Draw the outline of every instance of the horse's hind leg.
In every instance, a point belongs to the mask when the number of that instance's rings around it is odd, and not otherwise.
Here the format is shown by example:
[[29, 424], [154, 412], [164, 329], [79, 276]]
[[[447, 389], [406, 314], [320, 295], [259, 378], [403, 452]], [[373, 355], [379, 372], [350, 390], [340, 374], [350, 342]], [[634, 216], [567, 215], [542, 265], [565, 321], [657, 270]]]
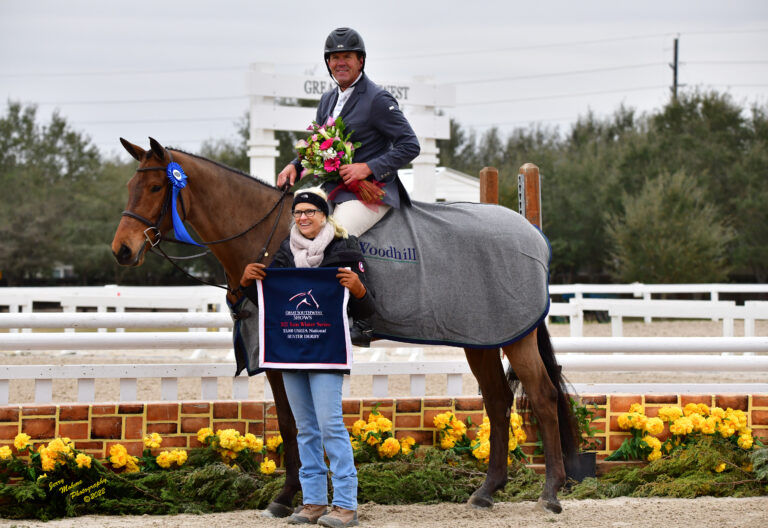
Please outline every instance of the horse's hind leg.
[[557, 408], [558, 393], [549, 376], [538, 349], [536, 331], [534, 331], [520, 341], [503, 347], [504, 352], [508, 358], [512, 368], [522, 383], [537, 418], [543, 442], [546, 472], [546, 480], [539, 504], [546, 509], [555, 513], [560, 513], [562, 509], [557, 498], [557, 491], [564, 485], [565, 477]]
[[295, 495], [301, 488], [299, 478], [300, 460], [298, 450], [296, 425], [289, 405], [281, 373], [276, 371], [267, 371], [266, 375], [273, 393], [278, 417], [278, 425], [283, 441], [285, 468], [285, 482], [281, 491], [269, 505], [264, 512], [264, 516], [275, 517], [287, 517], [293, 513], [292, 501]]
[[481, 487], [473, 493], [468, 502], [472, 506], [478, 508], [491, 508], [493, 504], [492, 494], [499, 489], [503, 488], [507, 481], [507, 467], [509, 428], [509, 413], [512, 402], [513, 396], [504, 376], [499, 349], [473, 349], [465, 348], [466, 356], [471, 369], [478, 382], [482, 394], [486, 412], [491, 425], [489, 466], [486, 479]]

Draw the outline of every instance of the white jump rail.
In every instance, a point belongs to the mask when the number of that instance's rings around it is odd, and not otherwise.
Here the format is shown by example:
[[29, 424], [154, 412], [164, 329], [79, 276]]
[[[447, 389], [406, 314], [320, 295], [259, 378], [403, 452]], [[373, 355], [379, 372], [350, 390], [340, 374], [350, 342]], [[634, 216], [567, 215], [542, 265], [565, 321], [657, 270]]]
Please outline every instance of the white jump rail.
[[[224, 303], [224, 295], [221, 290], [210, 286], [126, 286], [109, 285], [105, 286], [77, 287], [14, 287], [0, 288], [0, 306], [9, 306], [10, 312], [31, 311], [33, 302], [60, 303], [61, 296], [97, 296], [107, 298], [124, 296], [149, 298], [176, 297], [193, 297], [209, 304], [219, 305]], [[577, 299], [592, 295], [630, 295], [651, 301], [653, 295], [676, 294], [708, 294], [711, 301], [718, 301], [721, 294], [734, 293], [749, 295], [759, 295], [768, 293], [768, 284], [739, 284], [717, 283], [693, 284], [646, 284], [642, 283], [620, 284], [587, 284], [577, 283], [568, 285], [550, 284], [549, 289], [551, 295], [572, 295]]]
[[[52, 401], [52, 379], [76, 379], [78, 383], [78, 402], [92, 402], [95, 398], [95, 379], [120, 379], [120, 401], [137, 401], [137, 379], [161, 378], [161, 399], [169, 401], [178, 399], [178, 378], [201, 378], [201, 400], [218, 399], [218, 378], [233, 378], [233, 384], [232, 398], [240, 400], [248, 399], [248, 387], [249, 377], [244, 374], [233, 377], [234, 364], [155, 364], [147, 365], [121, 364], [117, 365], [33, 365], [5, 366], [0, 371], [0, 405], [9, 403], [9, 380], [35, 380], [35, 403], [48, 403]], [[651, 362], [648, 356], [615, 355], [571, 356], [558, 356], [558, 361], [566, 372], [591, 371], [689, 371], [768, 372], [768, 356], [752, 356], [732, 357], [725, 361], [719, 356], [695, 355], [677, 355], [655, 356]], [[447, 361], [442, 362], [403, 362], [384, 364], [378, 362], [353, 364], [351, 376], [372, 376], [372, 397], [388, 397], [389, 376], [406, 375], [410, 377], [410, 396], [425, 396], [427, 375], [446, 375], [446, 396], [462, 396], [462, 375], [472, 373], [466, 361]], [[748, 389], [755, 392], [768, 392], [768, 383], [762, 384], [741, 384], [728, 388], [728, 392], [741, 392]], [[678, 392], [678, 384], [658, 384], [657, 389], [664, 387], [666, 391]], [[345, 377], [343, 394], [349, 396], [349, 377]], [[270, 400], [272, 396], [269, 386], [265, 381], [265, 400]], [[625, 393], [637, 389], [636, 385], [626, 385]], [[601, 385], [589, 385], [590, 390], [600, 390]], [[689, 388], [703, 389], [703, 385], [691, 384]], [[716, 384], [716, 391], [726, 391], [725, 387]], [[583, 391], [586, 385], [578, 385], [577, 389]]]
[[110, 328], [184, 328], [195, 327], [232, 329], [232, 320], [228, 312], [138, 312], [116, 313], [92, 312], [63, 312], [61, 313], [14, 313], [0, 314], [0, 328], [5, 329], [13, 328], [48, 329], [70, 328], [75, 329]]
[[[66, 333], [0, 334], [0, 350], [56, 350], [67, 349], [82, 350], [165, 349], [224, 349], [232, 347], [232, 335], [226, 332], [202, 332], [198, 333], [166, 332], [89, 333]], [[565, 352], [586, 353], [615, 352], [629, 353], [636, 352], [663, 352], [667, 353], [686, 352], [729, 352], [733, 353], [750, 352], [768, 352], [768, 337], [627, 337], [623, 338], [593, 337], [557, 337], [552, 339], [555, 350], [561, 353]], [[373, 346], [389, 348], [420, 347], [424, 345], [384, 341], [374, 341]]]
[[122, 286], [109, 285], [107, 286], [57, 287], [14, 287], [0, 288], [0, 306], [10, 306], [10, 312], [31, 312], [34, 303], [61, 303], [63, 297], [87, 297], [99, 299], [99, 306], [110, 306], [110, 302], [118, 298], [140, 299], [149, 301], [153, 299], [174, 298], [192, 299], [202, 306], [206, 304], [219, 305], [226, 303], [223, 291], [211, 286]]
[[[734, 336], [734, 319], [743, 319], [745, 336], [755, 336], [755, 320], [768, 320], [768, 301], [747, 301], [744, 306], [736, 306], [733, 301], [658, 301], [602, 299], [571, 299], [569, 303], [551, 303], [548, 316], [568, 316], [570, 320], [570, 336], [577, 337], [583, 336], [583, 314], [585, 310], [605, 311], [611, 316], [613, 337], [622, 336], [622, 321], [624, 317], [643, 317], [647, 316], [684, 319], [703, 319], [714, 318], [723, 320], [723, 336]], [[0, 313], [0, 328], [15, 330], [21, 328], [27, 331], [34, 328], [59, 328], [76, 329], [97, 328], [101, 331], [111, 328], [121, 331], [125, 328], [217, 328], [226, 329], [233, 327], [228, 312], [183, 312], [76, 312], [70, 309], [62, 313]], [[175, 301], [166, 299], [162, 306], [180, 306]]]

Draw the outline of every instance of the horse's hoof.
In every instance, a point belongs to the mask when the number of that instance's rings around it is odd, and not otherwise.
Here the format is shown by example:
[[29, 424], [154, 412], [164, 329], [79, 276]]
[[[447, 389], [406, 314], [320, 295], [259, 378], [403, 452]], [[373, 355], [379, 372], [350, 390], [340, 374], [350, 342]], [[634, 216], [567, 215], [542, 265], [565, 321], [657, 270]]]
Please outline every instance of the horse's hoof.
[[558, 514], [562, 512], [562, 507], [558, 500], [552, 501], [547, 500], [540, 498], [537, 503], [537, 507], [547, 512], [552, 513]]
[[468, 499], [468, 504], [472, 507], [478, 509], [492, 509], [494, 504], [492, 497], [476, 492]]
[[284, 518], [289, 516], [294, 513], [294, 508], [275, 502], [271, 502], [267, 507], [261, 514], [262, 517], [271, 518]]

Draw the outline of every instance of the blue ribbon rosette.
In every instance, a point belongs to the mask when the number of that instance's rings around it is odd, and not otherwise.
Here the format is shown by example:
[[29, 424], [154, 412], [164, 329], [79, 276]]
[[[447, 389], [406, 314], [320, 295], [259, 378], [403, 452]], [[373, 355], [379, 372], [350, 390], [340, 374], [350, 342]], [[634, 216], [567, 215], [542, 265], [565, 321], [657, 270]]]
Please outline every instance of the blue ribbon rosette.
[[187, 185], [187, 176], [184, 172], [180, 164], [172, 162], [167, 165], [166, 171], [168, 178], [172, 185], [172, 204], [171, 204], [173, 228], [175, 233], [176, 239], [181, 241], [201, 247], [205, 247], [193, 240], [187, 231], [177, 211], [177, 199], [179, 192]]

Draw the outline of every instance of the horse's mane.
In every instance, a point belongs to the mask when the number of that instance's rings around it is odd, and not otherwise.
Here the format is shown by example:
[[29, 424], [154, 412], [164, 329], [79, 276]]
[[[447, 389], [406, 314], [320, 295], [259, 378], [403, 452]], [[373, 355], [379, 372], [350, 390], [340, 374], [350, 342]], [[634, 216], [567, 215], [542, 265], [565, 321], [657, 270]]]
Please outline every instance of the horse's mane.
[[254, 182], [274, 190], [281, 191], [277, 187], [264, 182], [264, 181], [236, 168], [231, 167], [225, 164], [196, 154], [190, 153], [180, 149], [171, 147], [166, 147], [167, 150], [178, 152], [196, 159], [210, 163], [229, 172], [248, 179], [249, 181]]

